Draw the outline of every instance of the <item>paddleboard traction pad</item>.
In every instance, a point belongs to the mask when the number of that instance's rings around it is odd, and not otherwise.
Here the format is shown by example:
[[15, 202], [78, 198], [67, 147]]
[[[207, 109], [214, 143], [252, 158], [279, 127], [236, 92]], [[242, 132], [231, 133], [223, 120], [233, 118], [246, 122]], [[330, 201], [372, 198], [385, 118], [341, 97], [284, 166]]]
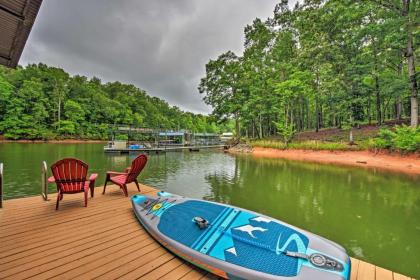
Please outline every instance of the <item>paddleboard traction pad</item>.
[[[136, 195], [132, 197], [134, 212], [147, 231], [165, 246], [182, 257], [189, 256], [187, 260], [197, 264], [208, 264], [201, 267], [219, 275], [231, 279], [326, 279], [348, 279], [350, 272], [350, 261], [343, 248], [327, 240], [284, 223], [247, 210], [202, 200], [189, 199], [162, 192], [158, 197]], [[320, 253], [340, 262], [344, 268], [341, 272], [323, 269], [315, 266], [305, 259], [285, 255], [287, 251], [305, 254]], [[200, 228], [194, 220], [195, 217], [200, 217], [208, 221], [208, 226]], [[315, 241], [312, 249], [310, 240]]]

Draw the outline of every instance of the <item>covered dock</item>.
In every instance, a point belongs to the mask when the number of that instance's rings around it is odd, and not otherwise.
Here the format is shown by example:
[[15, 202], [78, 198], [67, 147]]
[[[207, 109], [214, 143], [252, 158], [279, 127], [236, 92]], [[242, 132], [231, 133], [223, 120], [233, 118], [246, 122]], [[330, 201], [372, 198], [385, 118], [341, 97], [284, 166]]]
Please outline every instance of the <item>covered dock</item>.
[[194, 133], [193, 136], [193, 145], [216, 145], [221, 144], [221, 142], [220, 135], [215, 133]]
[[158, 137], [159, 146], [182, 146], [189, 145], [191, 142], [191, 135], [192, 134], [187, 131], [163, 131], [158, 133], [159, 139]]

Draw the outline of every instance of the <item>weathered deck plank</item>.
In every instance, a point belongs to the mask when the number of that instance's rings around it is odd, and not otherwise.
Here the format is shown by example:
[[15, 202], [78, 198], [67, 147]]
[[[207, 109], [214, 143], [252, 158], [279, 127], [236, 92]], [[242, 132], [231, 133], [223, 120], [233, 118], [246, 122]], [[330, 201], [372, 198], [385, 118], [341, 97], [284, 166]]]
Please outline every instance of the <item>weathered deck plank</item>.
[[[157, 279], [216, 279], [218, 278], [179, 259], [163, 248], [146, 233], [134, 217], [130, 202], [117, 187], [110, 186], [105, 196], [101, 194], [102, 188], [96, 188], [94, 198], [89, 200], [88, 208], [83, 207], [82, 194], [66, 195], [60, 205], [60, 209], [55, 212], [55, 194], [51, 195], [51, 201], [43, 202], [39, 196], [5, 201], [4, 208], [0, 210], [0, 279], [113, 279], [117, 278], [150, 280]], [[410, 280], [410, 278], [353, 258], [351, 280]], [[141, 185], [142, 193], [156, 194], [156, 189]], [[136, 189], [134, 186], [129, 186], [130, 195], [134, 194]]]
[[159, 278], [162, 280], [180, 279], [180, 278], [184, 276], [193, 269], [193, 268], [188, 265], [181, 265], [174, 269], [170, 272], [165, 275], [163, 275]]
[[412, 280], [408, 277], [394, 272], [393, 274], [394, 280]]
[[351, 258], [351, 275], [350, 280], [357, 280], [357, 278], [359, 266], [360, 261], [357, 259]]
[[363, 261], [359, 261], [359, 266], [357, 276], [357, 280], [367, 280], [376, 279], [375, 276], [375, 266], [371, 264], [367, 263]]
[[375, 267], [375, 275], [377, 279], [389, 280], [393, 280], [393, 273], [390, 271], [380, 267]]

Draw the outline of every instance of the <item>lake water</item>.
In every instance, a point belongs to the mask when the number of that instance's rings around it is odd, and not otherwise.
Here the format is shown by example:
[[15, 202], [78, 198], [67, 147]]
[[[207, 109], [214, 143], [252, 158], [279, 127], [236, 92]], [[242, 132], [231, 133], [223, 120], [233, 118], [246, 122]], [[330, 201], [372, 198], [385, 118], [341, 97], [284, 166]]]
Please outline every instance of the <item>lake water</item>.
[[[420, 278], [420, 178], [404, 175], [369, 170], [281, 160], [256, 158], [248, 155], [235, 156], [213, 151], [202, 151], [198, 152], [174, 152], [158, 155], [151, 155], [147, 167], [140, 177], [140, 182], [160, 189], [190, 197], [206, 199], [235, 205], [274, 217], [332, 240], [344, 246], [350, 255], [377, 265], [414, 277]], [[4, 143], [0, 146], [0, 162], [5, 163], [5, 198], [11, 198], [40, 194], [40, 172], [42, 160], [46, 160], [49, 165], [62, 157], [78, 157], [89, 164], [89, 171], [101, 174], [97, 185], [103, 184], [105, 170], [121, 171], [129, 165], [135, 155], [108, 155], [103, 153], [101, 144], [36, 144]], [[51, 186], [51, 193], [56, 186]]]

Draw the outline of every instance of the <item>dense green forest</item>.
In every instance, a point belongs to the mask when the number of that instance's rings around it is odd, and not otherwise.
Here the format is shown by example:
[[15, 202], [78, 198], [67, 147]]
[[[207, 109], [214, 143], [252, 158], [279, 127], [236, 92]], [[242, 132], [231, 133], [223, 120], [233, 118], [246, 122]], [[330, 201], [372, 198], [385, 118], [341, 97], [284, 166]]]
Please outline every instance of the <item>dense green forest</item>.
[[236, 130], [238, 135], [259, 138], [279, 134], [287, 138], [295, 132], [310, 129], [318, 130], [327, 127], [348, 127], [357, 126], [363, 123], [381, 124], [388, 119], [410, 118], [412, 127], [418, 127], [418, 113], [417, 74], [415, 57], [419, 55], [418, 48], [420, 41], [420, 1], [400, 0], [302, 0], [291, 10], [287, 0], [283, 0], [274, 8], [274, 16], [264, 21], [257, 18], [244, 29], [244, 52], [241, 57], [230, 51], [223, 53], [216, 59], [210, 60], [206, 66], [206, 76], [202, 78], [199, 89], [204, 95], [204, 101], [214, 107], [213, 115], [221, 121], [231, 119], [236, 119]]
[[175, 130], [184, 129], [194, 132], [218, 132], [219, 128], [210, 117], [181, 111], [178, 107], [169, 106], [164, 100], [150, 96], [144, 91], [132, 85], [123, 84], [119, 82], [103, 83], [97, 78], [89, 79], [83, 76], [71, 76], [63, 70], [42, 64], [30, 65], [25, 68], [9, 69], [0, 66], [0, 134], [9, 139], [45, 139], [68, 138], [99, 139], [107, 139], [111, 133], [115, 124], [128, 124], [138, 127]]

